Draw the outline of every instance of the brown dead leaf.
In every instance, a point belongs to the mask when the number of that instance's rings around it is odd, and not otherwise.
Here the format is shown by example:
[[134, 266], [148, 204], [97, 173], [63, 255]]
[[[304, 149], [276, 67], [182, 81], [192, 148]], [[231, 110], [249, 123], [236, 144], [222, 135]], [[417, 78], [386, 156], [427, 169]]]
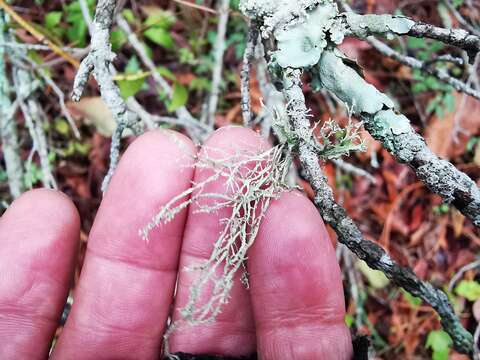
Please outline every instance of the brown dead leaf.
[[454, 232], [455, 239], [456, 238], [458, 238], [463, 232], [463, 228], [465, 220], [465, 219], [464, 215], [460, 213], [457, 209], [453, 209], [451, 213], [451, 217], [452, 225]]
[[[115, 129], [116, 125], [111, 113], [104, 101], [99, 97], [84, 97], [78, 102], [69, 102], [67, 106], [74, 117], [79, 119], [83, 119], [86, 124], [94, 126], [99, 134], [105, 137], [111, 137]], [[130, 130], [126, 130], [123, 135], [124, 137], [133, 135]]]
[[438, 156], [446, 159], [450, 159], [452, 154], [452, 134], [454, 125], [454, 121], [455, 113], [449, 113], [442, 119], [437, 118], [436, 116], [431, 119], [429, 124], [426, 129], [425, 135], [425, 139], [428, 145], [433, 152]]
[[[455, 92], [456, 102], [456, 110], [452, 113], [446, 113], [445, 117], [441, 119], [435, 116], [433, 116], [428, 125], [425, 132], [425, 138], [427, 143], [434, 153], [443, 158], [450, 159], [461, 155], [465, 150], [465, 145], [469, 138], [480, 130], [480, 101], [470, 97], [463, 98], [463, 96]], [[454, 129], [459, 126], [463, 130], [459, 132], [455, 131], [458, 137], [458, 141], [454, 141]]]

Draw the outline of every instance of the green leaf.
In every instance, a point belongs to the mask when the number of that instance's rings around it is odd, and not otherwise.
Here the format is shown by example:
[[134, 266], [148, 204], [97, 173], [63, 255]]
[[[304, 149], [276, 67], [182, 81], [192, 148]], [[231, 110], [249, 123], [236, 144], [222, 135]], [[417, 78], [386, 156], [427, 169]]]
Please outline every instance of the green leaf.
[[74, 145], [75, 151], [81, 155], [86, 156], [88, 155], [91, 148], [91, 145], [87, 143], [85, 143], [75, 142]]
[[129, 97], [134, 96], [142, 89], [145, 83], [145, 78], [139, 78], [141, 79], [129, 80], [121, 80], [117, 81], [120, 91], [121, 95], [125, 100]]
[[440, 105], [441, 100], [441, 96], [437, 95], [436, 97], [429, 102], [425, 110], [427, 114], [430, 114], [437, 109]]
[[129, 60], [125, 68], [125, 73], [130, 74], [134, 74], [140, 71], [140, 63], [137, 57], [136, 56], [132, 56]]
[[39, 182], [43, 178], [41, 169], [34, 163], [27, 163], [26, 167], [25, 168], [26, 171], [24, 177], [24, 184], [26, 188], [30, 188]]
[[169, 32], [166, 30], [162, 28], [158, 27], [153, 27], [144, 31], [144, 36], [156, 44], [162, 46], [167, 49], [172, 49], [174, 44], [173, 40]]
[[86, 37], [88, 30], [86, 25], [81, 14], [78, 14], [67, 19], [71, 26], [68, 27], [67, 32], [67, 36], [68, 40], [76, 46], [80, 47], [84, 47], [86, 44]]
[[176, 79], [176, 75], [167, 68], [162, 66], [159, 67], [157, 67], [157, 71], [161, 76], [170, 80], [175, 81]]
[[407, 42], [407, 44], [408, 48], [413, 49], [420, 49], [425, 48], [426, 44], [424, 39], [422, 38], [408, 37]]
[[448, 360], [449, 350], [450, 349], [443, 349], [445, 350], [437, 351], [433, 351], [432, 356], [432, 360]]
[[447, 360], [450, 348], [452, 346], [453, 342], [450, 336], [443, 330], [436, 330], [430, 332], [427, 337], [425, 347], [432, 349], [433, 354], [432, 355], [432, 359], [437, 360]]
[[478, 137], [473, 137], [469, 139], [466, 145], [466, 151], [471, 152], [472, 152], [476, 144], [479, 142], [480, 138]]
[[198, 77], [194, 79], [189, 83], [189, 88], [192, 90], [210, 90], [211, 88], [211, 83], [209, 79], [204, 77]]
[[70, 127], [68, 123], [65, 119], [60, 118], [55, 121], [54, 126], [55, 130], [62, 135], [68, 135], [70, 131]]
[[422, 303], [422, 299], [419, 298], [414, 296], [408, 292], [403, 289], [401, 289], [403, 294], [404, 299], [414, 308], [420, 306]]
[[177, 82], [174, 84], [172, 96], [167, 106], [167, 110], [170, 112], [174, 112], [174, 111], [187, 103], [188, 99], [188, 92], [186, 88]]
[[372, 287], [378, 289], [383, 288], [389, 284], [389, 279], [380, 271], [372, 269], [363, 261], [358, 261], [357, 266], [362, 274], [364, 275]]
[[478, 282], [471, 280], [462, 280], [457, 286], [455, 290], [456, 294], [465, 298], [470, 301], [475, 301], [480, 298], [480, 285]]
[[423, 83], [419, 82], [421, 83], [415, 83], [412, 87], [413, 94], [414, 93], [416, 94], [427, 91], [428, 90], [427, 86]]
[[127, 41], [127, 37], [123, 31], [121, 30], [115, 30], [111, 32], [110, 42], [111, 41], [113, 51], [118, 51]]
[[57, 11], [53, 11], [48, 13], [47, 13], [44, 20], [44, 24], [47, 29], [51, 30], [59, 24], [61, 20], [62, 16], [62, 12]]
[[8, 176], [6, 172], [7, 171], [5, 171], [1, 169], [0, 170], [0, 182], [4, 182], [8, 180]]
[[452, 114], [455, 110], [455, 97], [451, 94], [453, 93], [446, 93], [443, 100], [448, 112]]
[[135, 16], [132, 10], [128, 9], [124, 9], [122, 12], [123, 17], [131, 24], [135, 22]]
[[352, 327], [354, 321], [353, 317], [349, 314], [346, 314], [344, 320], [347, 327], [350, 328]]
[[167, 30], [175, 23], [176, 19], [174, 15], [170, 11], [166, 11], [159, 9], [158, 9], [148, 16], [144, 23], [145, 27], [152, 27], [161, 28]]

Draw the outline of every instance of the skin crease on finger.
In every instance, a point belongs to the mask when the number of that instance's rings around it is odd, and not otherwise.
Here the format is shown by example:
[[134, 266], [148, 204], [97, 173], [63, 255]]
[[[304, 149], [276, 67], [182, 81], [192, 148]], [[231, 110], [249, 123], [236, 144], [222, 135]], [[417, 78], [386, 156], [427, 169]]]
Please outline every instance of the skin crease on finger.
[[0, 220], [0, 359], [47, 359], [51, 341], [57, 326], [68, 292], [77, 249], [80, 223], [78, 214], [72, 202], [63, 194], [51, 190], [41, 189], [27, 192], [13, 203]]
[[[186, 213], [178, 215], [171, 224], [154, 231], [149, 243], [143, 244], [137, 233], [163, 203], [189, 186], [193, 173], [191, 163], [195, 149], [189, 140], [172, 132], [153, 132], [143, 136], [132, 145], [124, 156], [100, 210], [90, 237], [86, 261], [71, 314], [54, 353], [55, 359], [158, 358], [162, 334], [172, 298], [183, 227], [186, 219]], [[295, 192], [288, 192], [272, 203], [249, 257], [251, 292], [247, 292], [237, 278], [231, 302], [225, 306], [223, 317], [215, 325], [188, 329], [174, 338], [174, 351], [213, 352], [221, 354], [242, 355], [258, 350], [260, 359], [307, 359], [330, 358], [347, 359], [351, 354], [350, 335], [344, 323], [344, 305], [340, 274], [335, 255], [320, 217], [309, 200]], [[218, 216], [208, 219], [191, 216], [186, 226], [181, 264], [192, 262], [191, 253], [207, 255], [218, 231]], [[218, 130], [207, 142], [207, 147], [225, 149], [242, 148], [247, 150], [267, 148], [267, 144], [251, 130], [231, 127]], [[78, 216], [75, 211], [77, 229], [70, 239], [60, 251], [73, 253], [78, 235]], [[68, 289], [68, 281], [63, 281], [56, 311], [50, 314], [58, 317]], [[73, 256], [64, 258], [59, 276], [68, 279], [68, 271], [73, 265]], [[182, 288], [187, 289], [189, 281], [180, 280], [178, 305], [182, 303]], [[44, 352], [48, 351], [49, 337], [43, 333]], [[0, 228], [6, 228], [2, 217]], [[163, 169], [154, 174], [151, 169]]]
[[180, 212], [172, 221], [153, 230], [147, 243], [141, 239], [139, 232], [166, 202], [189, 187], [193, 174], [193, 163], [196, 150], [190, 140], [180, 134], [169, 131], [153, 131], [145, 134], [131, 144], [123, 156], [97, 214], [89, 239], [86, 257], [80, 280], [75, 292], [72, 310], [53, 354], [53, 359], [155, 359], [159, 357], [163, 332], [172, 301], [178, 264], [178, 258], [187, 211]]
[[[213, 323], [199, 325], [192, 328], [186, 327], [174, 333], [171, 339], [171, 352], [182, 351], [192, 353], [210, 353], [234, 356], [247, 355], [255, 351], [255, 333], [250, 301], [248, 292], [240, 281], [240, 273], [236, 275], [229, 302], [224, 307]], [[224, 227], [221, 220], [230, 217], [231, 209], [223, 208], [214, 213], [197, 213], [198, 205], [192, 204], [189, 209], [189, 214], [182, 246], [180, 269], [197, 264], [204, 260], [209, 258], [212, 251], [212, 245], [218, 238]], [[232, 156], [248, 156], [247, 154], [265, 151], [269, 146], [267, 142], [252, 130], [240, 127], [231, 126], [219, 129], [208, 138], [199, 154], [202, 158], [225, 159]], [[195, 281], [196, 273], [180, 271], [175, 309], [182, 309], [188, 300], [191, 285]], [[208, 185], [202, 190], [206, 193], [222, 193], [226, 191], [225, 179], [223, 178]], [[196, 183], [203, 181], [213, 174], [211, 170], [197, 168], [193, 179]], [[213, 205], [213, 199], [204, 199], [202, 205]], [[210, 293], [208, 287], [199, 302], [206, 301], [205, 297]], [[179, 312], [174, 311], [174, 320], [179, 320]], [[219, 273], [224, 270], [220, 266]]]
[[322, 220], [313, 204], [304, 196], [295, 191], [285, 193], [269, 207], [256, 240], [250, 251], [248, 266], [250, 277], [250, 290], [257, 334], [258, 350], [263, 360], [278, 359], [350, 359], [352, 355], [352, 346], [350, 333], [344, 321], [345, 311], [344, 297], [339, 266], [330, 240]]
[[[345, 309], [340, 272], [334, 251], [322, 221], [316, 209], [308, 199], [295, 192], [285, 194], [271, 205], [249, 256], [251, 292], [246, 291], [237, 276], [230, 300], [214, 324], [201, 325], [173, 335], [171, 343], [173, 352], [182, 350], [194, 353], [214, 353], [233, 356], [246, 355], [257, 349], [261, 359], [311, 359], [330, 358], [333, 353], [336, 359], [348, 359], [351, 355], [351, 341], [349, 332], [344, 322]], [[191, 206], [182, 247], [181, 268], [208, 256], [211, 250], [212, 234], [218, 234], [222, 228], [218, 220], [229, 215], [228, 209], [223, 209], [217, 214], [192, 214], [196, 209]], [[250, 129], [232, 127], [215, 132], [206, 143], [208, 157], [238, 151], [266, 150], [269, 144]], [[185, 303], [192, 277], [191, 273], [180, 273], [176, 305], [180, 306]], [[224, 184], [220, 181], [207, 188], [206, 192], [224, 192]], [[252, 303], [256, 329], [256, 339], [252, 339], [253, 330], [251, 320]], [[202, 171], [195, 174], [195, 181], [201, 181], [209, 175]]]

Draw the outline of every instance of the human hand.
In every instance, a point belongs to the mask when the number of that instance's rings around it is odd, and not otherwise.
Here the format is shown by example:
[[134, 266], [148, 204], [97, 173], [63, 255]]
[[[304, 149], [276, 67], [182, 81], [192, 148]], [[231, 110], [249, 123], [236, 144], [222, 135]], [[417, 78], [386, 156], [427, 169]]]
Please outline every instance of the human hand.
[[[74, 305], [52, 355], [53, 359], [151, 359], [160, 357], [162, 339], [173, 298], [178, 270], [209, 257], [212, 245], [222, 227], [219, 221], [225, 214], [221, 212], [212, 214], [194, 213], [193, 205], [170, 222], [152, 231], [149, 242], [142, 241], [138, 233], [163, 204], [206, 175], [192, 166], [195, 147], [185, 136], [169, 131], [155, 131], [143, 135], [129, 147], [122, 159], [99, 209], [89, 237], [87, 252], [80, 279], [74, 294]], [[231, 299], [214, 323], [178, 330], [169, 340], [171, 352], [205, 353], [235, 356], [247, 355], [257, 351], [260, 359], [349, 359], [352, 352], [349, 332], [344, 323], [345, 307], [340, 273], [333, 248], [318, 212], [309, 200], [296, 192], [287, 192], [271, 204], [248, 258], [250, 286], [248, 291], [236, 280]], [[0, 359], [46, 359], [66, 299], [76, 258], [80, 220], [77, 212], [70, 200], [60, 193], [47, 190], [35, 190], [27, 193], [13, 203], [0, 220]], [[252, 130], [230, 127], [215, 132], [207, 142], [208, 146], [231, 151], [239, 148], [249, 150], [268, 146]], [[175, 298], [175, 309], [187, 301], [192, 274], [180, 270]], [[220, 181], [207, 185], [219, 192], [225, 186]]]

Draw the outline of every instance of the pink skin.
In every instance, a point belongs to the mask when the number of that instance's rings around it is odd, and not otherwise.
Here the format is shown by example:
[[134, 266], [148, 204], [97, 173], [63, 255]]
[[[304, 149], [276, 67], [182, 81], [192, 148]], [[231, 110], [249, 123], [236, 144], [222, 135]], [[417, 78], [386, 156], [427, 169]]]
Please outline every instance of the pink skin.
[[[132, 144], [124, 155], [100, 208], [89, 238], [87, 254], [70, 316], [52, 355], [56, 359], [155, 359], [160, 356], [162, 336], [173, 299], [177, 270], [208, 256], [209, 247], [219, 234], [218, 219], [226, 214], [213, 215], [193, 214], [193, 207], [180, 213], [172, 222], [152, 231], [149, 242], [143, 242], [138, 233], [163, 204], [189, 187], [192, 179], [198, 180], [207, 176], [203, 170], [194, 174], [192, 165], [195, 149], [191, 141], [179, 134], [168, 131], [156, 131], [144, 135]], [[216, 323], [180, 331], [171, 338], [171, 350], [198, 353], [215, 353], [225, 355], [246, 355], [256, 350], [262, 359], [315, 359], [324, 358], [349, 359], [352, 352], [349, 332], [344, 323], [344, 302], [339, 267], [322, 221], [310, 201], [298, 193], [292, 192], [283, 195], [271, 205], [249, 257], [251, 291], [247, 292], [239, 283], [235, 285], [231, 302], [227, 305]], [[49, 190], [35, 190], [25, 194], [13, 204], [0, 220], [0, 359], [45, 359], [70, 285], [79, 234], [79, 219], [75, 208], [65, 196]], [[251, 130], [231, 127], [219, 130], [207, 141], [207, 145], [226, 151], [266, 148], [266, 144]], [[192, 276], [180, 271], [176, 307], [186, 303]], [[223, 183], [211, 184], [211, 190], [223, 190]]]

